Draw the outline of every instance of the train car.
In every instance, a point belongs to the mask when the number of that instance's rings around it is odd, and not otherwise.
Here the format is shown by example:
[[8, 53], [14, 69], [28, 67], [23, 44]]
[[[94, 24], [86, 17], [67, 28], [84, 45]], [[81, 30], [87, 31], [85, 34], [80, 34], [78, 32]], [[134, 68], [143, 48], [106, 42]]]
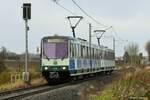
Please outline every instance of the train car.
[[109, 49], [103, 46], [100, 46], [92, 44], [90, 45], [87, 41], [83, 39], [79, 39], [66, 36], [50, 36], [42, 38], [41, 43], [41, 68], [42, 74], [46, 79], [49, 83], [55, 83], [56, 81], [65, 80], [69, 78], [75, 77], [92, 74], [93, 73], [106, 72], [110, 72], [114, 70], [115, 64], [115, 55], [114, 50]]

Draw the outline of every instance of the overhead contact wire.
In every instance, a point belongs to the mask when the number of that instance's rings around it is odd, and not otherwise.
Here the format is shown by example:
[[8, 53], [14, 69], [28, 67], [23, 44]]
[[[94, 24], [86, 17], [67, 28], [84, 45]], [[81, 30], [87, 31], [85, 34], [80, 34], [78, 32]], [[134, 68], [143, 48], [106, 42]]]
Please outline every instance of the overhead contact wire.
[[95, 22], [100, 25], [104, 27], [109, 27], [101, 23], [91, 16], [83, 9], [78, 5], [80, 4], [78, 4], [73, 0], [72, 1], [84, 14], [90, 18]]

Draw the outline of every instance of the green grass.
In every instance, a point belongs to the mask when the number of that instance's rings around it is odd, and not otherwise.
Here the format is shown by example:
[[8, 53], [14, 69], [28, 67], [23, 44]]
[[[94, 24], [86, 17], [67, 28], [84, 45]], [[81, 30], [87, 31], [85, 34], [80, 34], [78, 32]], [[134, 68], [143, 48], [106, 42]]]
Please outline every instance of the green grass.
[[141, 70], [139, 71], [134, 73], [130, 73], [126, 74], [123, 78], [118, 81], [113, 82], [111, 85], [105, 87], [103, 91], [98, 94], [100, 95], [94, 96], [90, 96], [89, 100], [128, 100], [130, 96], [131, 97], [145, 97], [150, 98], [150, 70]]

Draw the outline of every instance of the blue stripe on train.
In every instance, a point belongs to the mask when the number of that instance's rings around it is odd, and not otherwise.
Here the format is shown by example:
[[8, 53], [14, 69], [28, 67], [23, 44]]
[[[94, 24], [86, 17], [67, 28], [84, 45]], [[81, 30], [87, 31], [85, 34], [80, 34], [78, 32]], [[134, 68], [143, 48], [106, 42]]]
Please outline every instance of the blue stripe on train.
[[69, 68], [70, 70], [74, 70], [75, 68], [75, 60], [74, 59], [70, 59], [69, 64]]

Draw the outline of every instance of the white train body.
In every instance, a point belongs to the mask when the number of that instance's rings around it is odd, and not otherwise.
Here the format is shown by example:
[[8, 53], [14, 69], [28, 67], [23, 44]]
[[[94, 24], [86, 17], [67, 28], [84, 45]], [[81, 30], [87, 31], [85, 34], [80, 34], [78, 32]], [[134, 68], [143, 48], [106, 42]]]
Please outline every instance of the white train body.
[[86, 41], [82, 39], [78, 39], [70, 37], [64, 36], [48, 36], [50, 37], [45, 37], [42, 39], [41, 46], [41, 68], [43, 75], [47, 78], [50, 76], [49, 73], [53, 73], [56, 72], [58, 76], [63, 76], [63, 73], [67, 73], [68, 76], [74, 76], [83, 75], [87, 74], [100, 72], [105, 71], [110, 71], [114, 70], [115, 64], [115, 55], [114, 50], [109, 49], [103, 46], [99, 46], [97, 45], [91, 44], [91, 48], [89, 42]]

